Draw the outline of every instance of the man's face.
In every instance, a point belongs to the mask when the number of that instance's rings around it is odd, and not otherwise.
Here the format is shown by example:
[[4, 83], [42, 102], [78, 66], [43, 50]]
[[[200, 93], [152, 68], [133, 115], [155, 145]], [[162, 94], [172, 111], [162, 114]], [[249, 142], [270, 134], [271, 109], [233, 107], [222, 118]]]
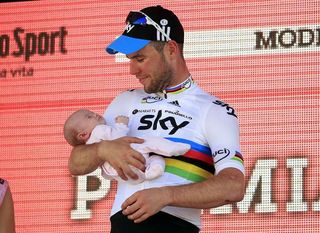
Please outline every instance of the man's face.
[[139, 82], [144, 86], [144, 90], [148, 93], [154, 93], [159, 92], [163, 90], [167, 87], [169, 87], [172, 81], [173, 77], [172, 67], [170, 65], [167, 61], [164, 55], [165, 51], [159, 52], [151, 45], [147, 45], [142, 49], [134, 53], [127, 56], [130, 60], [130, 74], [135, 75]]

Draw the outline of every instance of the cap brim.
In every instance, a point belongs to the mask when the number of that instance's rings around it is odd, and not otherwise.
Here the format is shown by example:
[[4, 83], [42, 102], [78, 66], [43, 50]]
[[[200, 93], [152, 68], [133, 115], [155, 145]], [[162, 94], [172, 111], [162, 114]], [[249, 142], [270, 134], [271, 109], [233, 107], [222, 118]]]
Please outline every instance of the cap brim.
[[151, 40], [147, 40], [130, 37], [123, 35], [122, 35], [119, 37], [110, 44], [106, 49], [106, 51], [110, 54], [115, 54], [119, 52], [124, 54], [127, 55], [135, 52], [141, 49], [147, 45], [150, 41]]

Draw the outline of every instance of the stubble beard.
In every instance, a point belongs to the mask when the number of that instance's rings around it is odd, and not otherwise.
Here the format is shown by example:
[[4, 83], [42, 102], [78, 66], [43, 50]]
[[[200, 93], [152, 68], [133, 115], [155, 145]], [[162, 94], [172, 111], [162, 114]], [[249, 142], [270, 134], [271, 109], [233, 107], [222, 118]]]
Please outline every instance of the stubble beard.
[[149, 94], [154, 93], [160, 92], [164, 90], [165, 88], [169, 87], [171, 80], [172, 82], [173, 76], [173, 72], [171, 67], [170, 66], [163, 57], [162, 59], [162, 63], [163, 65], [159, 67], [159, 69], [161, 72], [154, 75], [152, 80], [151, 81], [149, 86], [144, 86], [144, 91]]

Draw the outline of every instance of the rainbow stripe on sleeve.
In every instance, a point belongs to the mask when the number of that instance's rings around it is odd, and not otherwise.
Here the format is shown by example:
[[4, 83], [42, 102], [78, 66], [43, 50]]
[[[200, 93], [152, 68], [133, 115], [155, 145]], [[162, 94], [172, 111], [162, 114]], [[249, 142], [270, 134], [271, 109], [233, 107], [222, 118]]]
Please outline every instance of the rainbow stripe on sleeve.
[[244, 164], [244, 160], [242, 156], [239, 152], [236, 151], [236, 153], [234, 157], [231, 159], [239, 162], [242, 164]]

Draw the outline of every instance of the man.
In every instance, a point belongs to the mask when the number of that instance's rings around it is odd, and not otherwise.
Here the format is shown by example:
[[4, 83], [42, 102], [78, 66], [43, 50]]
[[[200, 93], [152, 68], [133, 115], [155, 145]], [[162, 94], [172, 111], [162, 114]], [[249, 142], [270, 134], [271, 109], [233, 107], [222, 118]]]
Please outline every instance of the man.
[[145, 90], [133, 90], [122, 93], [109, 105], [105, 113], [106, 120], [111, 124], [116, 115], [124, 115], [130, 118], [130, 137], [126, 137], [112, 141], [103, 141], [97, 144], [75, 147], [70, 155], [69, 168], [72, 174], [77, 175], [89, 173], [106, 161], [117, 170], [119, 176], [126, 180], [128, 176], [134, 179], [137, 177], [130, 168], [129, 164], [144, 171], [144, 160], [140, 154], [130, 148], [129, 143], [141, 143], [140, 136], [155, 135], [165, 137], [171, 140], [191, 144], [191, 149], [184, 155], [173, 158], [166, 158], [166, 169], [164, 175], [152, 181], [144, 182], [139, 185], [130, 185], [125, 182], [119, 182], [117, 192], [111, 214], [111, 233], [118, 233], [139, 232], [154, 233], [161, 232], [188, 233], [199, 232], [201, 227], [200, 218], [201, 208], [212, 208], [242, 200], [245, 188], [243, 160], [240, 152], [238, 120], [233, 108], [200, 89], [192, 79], [183, 56], [184, 30], [179, 20], [173, 12], [158, 6], [145, 8], [138, 12], [130, 12], [126, 21], [127, 25], [123, 34], [107, 47], [107, 53], [114, 54], [118, 52], [125, 54], [130, 59], [130, 73], [135, 76], [143, 86]]

